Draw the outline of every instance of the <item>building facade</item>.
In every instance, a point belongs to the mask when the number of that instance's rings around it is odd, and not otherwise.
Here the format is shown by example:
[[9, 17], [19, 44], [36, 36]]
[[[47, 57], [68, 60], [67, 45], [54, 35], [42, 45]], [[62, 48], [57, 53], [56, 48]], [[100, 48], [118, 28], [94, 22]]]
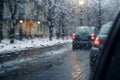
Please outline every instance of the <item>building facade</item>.
[[[47, 17], [46, 18], [47, 14], [47, 10], [48, 10], [47, 4], [45, 4], [44, 0], [12, 0], [17, 2], [14, 3], [9, 1], [10, 0], [5, 0], [4, 3], [4, 9], [3, 14], [4, 12], [3, 19], [4, 19], [3, 24], [3, 37], [5, 38], [9, 38], [10, 34], [9, 33], [12, 26], [12, 22], [15, 21], [16, 23], [15, 27], [14, 25], [14, 29], [15, 31], [14, 36], [16, 36], [16, 37], [20, 35], [20, 30], [22, 30], [22, 32], [25, 36], [29, 36], [34, 37], [34, 36], [39, 37], [47, 37], [49, 35], [49, 31], [48, 26], [46, 21]], [[16, 9], [16, 11], [14, 15], [15, 16], [13, 21], [13, 19], [11, 19], [12, 15], [10, 10], [10, 6], [12, 6], [12, 9], [13, 13]]]

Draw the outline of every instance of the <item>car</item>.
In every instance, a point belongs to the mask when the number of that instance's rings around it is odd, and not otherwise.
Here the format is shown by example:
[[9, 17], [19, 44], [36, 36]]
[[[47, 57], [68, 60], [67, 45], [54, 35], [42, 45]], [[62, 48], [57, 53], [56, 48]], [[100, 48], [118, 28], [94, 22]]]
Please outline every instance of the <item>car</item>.
[[90, 79], [88, 80], [120, 80], [120, 12], [117, 17], [117, 18], [112, 26], [111, 30], [110, 31], [107, 40], [106, 38], [106, 42], [100, 54], [100, 57], [99, 57], [95, 73], [91, 75], [90, 74]]
[[84, 49], [82, 48], [86, 49], [84, 48], [89, 49], [92, 47], [92, 43], [95, 38], [95, 34], [94, 36], [95, 32], [95, 28], [94, 27], [80, 26], [82, 27], [77, 27], [75, 31], [72, 35], [72, 40], [73, 38], [72, 45], [72, 49], [74, 50], [79, 48], [80, 49]]
[[108, 36], [108, 34], [112, 25], [112, 22], [108, 22], [108, 23], [103, 25], [101, 28], [99, 33], [97, 37], [96, 35], [95, 41], [94, 39], [93, 45], [91, 49], [90, 56], [90, 67], [92, 72], [94, 72], [96, 68], [97, 60], [99, 56], [100, 52], [101, 54], [101, 50], [102, 50]]

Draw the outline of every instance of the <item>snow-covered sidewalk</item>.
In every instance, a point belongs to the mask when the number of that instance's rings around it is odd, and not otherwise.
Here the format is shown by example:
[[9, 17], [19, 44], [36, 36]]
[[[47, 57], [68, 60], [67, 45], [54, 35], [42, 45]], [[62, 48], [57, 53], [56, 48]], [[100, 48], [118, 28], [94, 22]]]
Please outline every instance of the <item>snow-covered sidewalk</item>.
[[38, 48], [42, 47], [51, 46], [59, 44], [67, 43], [72, 41], [70, 38], [68, 39], [63, 40], [61, 39], [58, 40], [54, 38], [53, 38], [52, 42], [51, 40], [50, 42], [48, 38], [44, 38], [40, 39], [41, 38], [37, 38], [33, 39], [24, 39], [21, 41], [17, 40], [16, 39], [14, 44], [12, 44], [8, 43], [11, 41], [7, 40], [3, 40], [1, 44], [0, 42], [0, 54], [3, 54], [8, 52], [12, 52], [26, 50], [30, 48]]

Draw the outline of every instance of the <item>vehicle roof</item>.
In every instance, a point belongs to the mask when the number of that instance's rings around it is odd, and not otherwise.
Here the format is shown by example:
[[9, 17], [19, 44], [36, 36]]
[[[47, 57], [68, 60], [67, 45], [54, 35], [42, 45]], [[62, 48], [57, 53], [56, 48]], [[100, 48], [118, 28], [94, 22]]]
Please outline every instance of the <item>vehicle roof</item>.
[[105, 24], [101, 27], [103, 28], [104, 27], [112, 27], [113, 22], [109, 22]]
[[77, 28], [79, 29], [80, 28], [96, 28], [92, 26], [78, 26]]
[[109, 32], [111, 27], [112, 27], [113, 22], [109, 22], [105, 24], [101, 27], [99, 35], [108, 35]]

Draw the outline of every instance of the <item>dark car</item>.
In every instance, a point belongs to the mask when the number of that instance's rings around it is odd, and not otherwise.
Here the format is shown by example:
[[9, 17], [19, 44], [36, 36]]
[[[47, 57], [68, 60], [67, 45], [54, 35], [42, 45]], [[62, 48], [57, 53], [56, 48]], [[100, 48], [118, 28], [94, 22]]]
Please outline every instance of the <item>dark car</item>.
[[102, 50], [108, 36], [108, 34], [110, 30], [112, 23], [113, 22], [110, 22], [102, 26], [100, 31], [98, 35], [95, 39], [93, 43], [93, 45], [91, 49], [90, 56], [90, 63], [91, 71], [95, 71], [97, 61], [98, 57], [101, 52], [101, 50]]
[[73, 39], [72, 46], [73, 51], [74, 50], [79, 48], [80, 49], [85, 48], [90, 49], [92, 45], [92, 43], [95, 37], [94, 34], [94, 30], [95, 28], [94, 27], [90, 27], [82, 26], [83, 27], [78, 27], [75, 31], [75, 33], [73, 33], [72, 38]]

